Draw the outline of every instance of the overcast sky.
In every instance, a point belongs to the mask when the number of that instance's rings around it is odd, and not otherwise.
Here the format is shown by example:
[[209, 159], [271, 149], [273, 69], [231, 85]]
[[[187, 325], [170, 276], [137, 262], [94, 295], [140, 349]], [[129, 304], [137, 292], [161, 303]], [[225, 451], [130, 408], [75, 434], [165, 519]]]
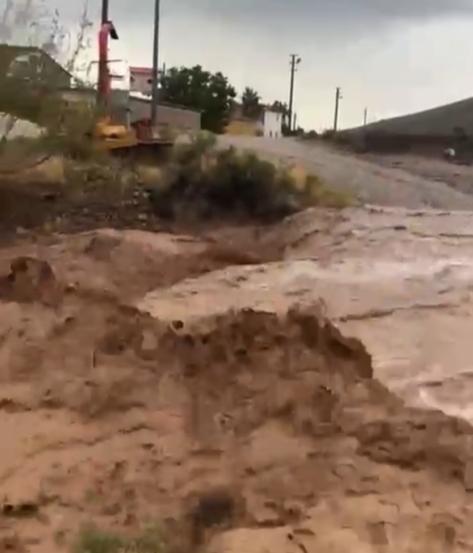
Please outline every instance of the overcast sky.
[[[307, 128], [327, 128], [332, 124], [335, 87], [342, 86], [341, 124], [346, 127], [361, 123], [365, 106], [369, 108], [370, 120], [415, 111], [473, 95], [473, 0], [161, 0], [161, 59], [167, 66], [201, 64], [207, 68], [224, 72], [239, 91], [246, 85], [256, 88], [267, 102], [278, 99], [287, 101], [289, 85], [289, 53], [298, 53], [302, 59], [296, 82], [296, 109], [301, 123]], [[121, 41], [114, 46], [113, 57], [125, 57], [133, 65], [149, 65], [152, 58], [152, 25], [154, 0], [110, 0], [110, 15], [118, 29]], [[79, 0], [45, 0], [59, 8], [67, 20], [77, 16]], [[98, 20], [101, 0], [89, 0], [90, 15]]]

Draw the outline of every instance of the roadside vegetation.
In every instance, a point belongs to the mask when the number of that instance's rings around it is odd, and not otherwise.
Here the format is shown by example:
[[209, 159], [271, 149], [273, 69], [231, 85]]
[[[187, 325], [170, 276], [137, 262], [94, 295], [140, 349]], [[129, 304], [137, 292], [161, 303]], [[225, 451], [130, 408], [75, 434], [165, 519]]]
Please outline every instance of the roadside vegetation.
[[309, 207], [344, 208], [353, 204], [354, 200], [351, 196], [328, 187], [316, 175], [308, 175], [301, 169], [284, 165], [277, 165], [254, 154], [232, 148], [220, 149], [213, 134], [202, 134], [189, 143], [176, 145], [162, 162], [143, 162], [117, 158], [95, 149], [90, 139], [84, 136], [80, 121], [78, 126], [64, 127], [64, 132], [33, 139], [13, 139], [5, 145], [0, 156], [0, 228], [8, 229], [42, 227], [51, 231], [63, 232], [71, 229], [85, 229], [98, 224], [122, 227], [157, 228], [162, 224], [178, 224], [186, 225], [229, 222], [237, 224], [256, 223], [273, 223]]
[[213, 135], [203, 134], [190, 143], [176, 147], [171, 159], [162, 171], [161, 182], [148, 190], [153, 206], [159, 216], [166, 219], [187, 219], [191, 218], [207, 220], [218, 219], [254, 220], [264, 222], [272, 222], [311, 206], [342, 208], [352, 204], [352, 198], [326, 187], [315, 175], [298, 174], [289, 167], [276, 165], [249, 152], [241, 152], [233, 148], [223, 149], [217, 148]]

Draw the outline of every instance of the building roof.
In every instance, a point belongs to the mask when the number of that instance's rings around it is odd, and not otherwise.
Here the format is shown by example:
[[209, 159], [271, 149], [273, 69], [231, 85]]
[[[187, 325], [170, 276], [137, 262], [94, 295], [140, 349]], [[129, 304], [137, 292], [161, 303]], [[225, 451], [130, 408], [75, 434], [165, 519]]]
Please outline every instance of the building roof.
[[35, 53], [47, 58], [64, 74], [72, 78], [71, 72], [69, 72], [50, 55], [45, 51], [40, 48], [36, 47], [18, 46], [16, 45], [0, 44], [0, 75], [6, 75], [7, 72], [10, 65], [14, 59], [23, 54], [33, 54]]
[[151, 76], [153, 72], [153, 68], [139, 67], [130, 67], [129, 70], [130, 70], [130, 74], [143, 75], [147, 76]]
[[[201, 110], [181, 105], [160, 100], [159, 105], [169, 108], [173, 108], [181, 110], [193, 112], [197, 113], [201, 113]], [[131, 92], [129, 96], [130, 101], [134, 101], [146, 103], [150, 104], [152, 99], [148, 96], [139, 93]]]

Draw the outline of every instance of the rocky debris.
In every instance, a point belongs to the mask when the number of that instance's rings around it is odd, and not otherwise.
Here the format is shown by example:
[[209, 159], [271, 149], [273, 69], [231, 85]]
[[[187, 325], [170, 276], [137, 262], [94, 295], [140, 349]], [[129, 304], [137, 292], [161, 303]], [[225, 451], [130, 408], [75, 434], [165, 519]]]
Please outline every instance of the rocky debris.
[[5, 300], [21, 302], [39, 302], [51, 306], [57, 305], [61, 301], [62, 293], [61, 287], [58, 283], [52, 268], [47, 262], [33, 257], [18, 257], [11, 262], [10, 270], [9, 274], [0, 278], [0, 296]]
[[36, 516], [38, 514], [39, 508], [37, 504], [29, 502], [25, 502], [17, 504], [5, 503], [1, 506], [1, 513], [4, 517], [15, 518], [19, 518]]
[[236, 517], [235, 491], [220, 489], [206, 491], [194, 500], [194, 504], [191, 510], [187, 515], [190, 521], [191, 527], [191, 542], [194, 547], [200, 546], [205, 542], [206, 536], [206, 531], [216, 527], [229, 526], [235, 523]]

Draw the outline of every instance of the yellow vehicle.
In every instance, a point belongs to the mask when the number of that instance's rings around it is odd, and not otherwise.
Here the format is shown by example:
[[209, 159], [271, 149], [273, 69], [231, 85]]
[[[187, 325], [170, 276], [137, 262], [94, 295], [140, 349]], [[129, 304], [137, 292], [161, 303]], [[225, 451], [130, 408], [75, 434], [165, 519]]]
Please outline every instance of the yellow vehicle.
[[99, 34], [99, 65], [98, 88], [98, 101], [100, 109], [107, 114], [99, 119], [93, 133], [97, 148], [119, 154], [129, 154], [142, 153], [153, 154], [174, 143], [171, 139], [161, 137], [149, 119], [141, 121], [134, 125], [118, 123], [110, 116], [111, 78], [108, 59], [108, 41], [109, 37], [117, 41], [118, 35], [112, 21], [106, 21], [102, 24]]
[[94, 130], [94, 139], [99, 149], [101, 149], [112, 152], [115, 150], [125, 150], [139, 146], [139, 142], [137, 138], [136, 131], [131, 127], [127, 127], [126, 125], [114, 124], [110, 116], [107, 116], [100, 119], [97, 123]]

